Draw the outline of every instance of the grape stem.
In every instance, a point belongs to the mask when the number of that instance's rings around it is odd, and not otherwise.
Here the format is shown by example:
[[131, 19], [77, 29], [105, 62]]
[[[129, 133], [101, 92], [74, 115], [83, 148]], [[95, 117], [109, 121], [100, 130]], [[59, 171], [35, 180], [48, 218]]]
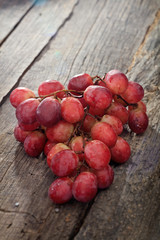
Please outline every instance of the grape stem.
[[[103, 82], [106, 86], [106, 84], [104, 80], [104, 76], [102, 79], [100, 76], [96, 75], [97, 76], [92, 77], [92, 80], [96, 79], [96, 80], [94, 83], [94, 85], [97, 85], [99, 81]], [[95, 78], [99, 78], [97, 79]]]
[[76, 137], [77, 132], [78, 134], [79, 128], [79, 122], [75, 127], [73, 132], [65, 144], [66, 144], [68, 147], [71, 140], [75, 135]]
[[103, 79], [99, 76], [97, 75], [93, 77], [92, 76], [92, 80], [96, 79], [97, 78], [101, 80]]
[[88, 115], [95, 119], [96, 120], [101, 120], [101, 117], [100, 117], [96, 115], [95, 116], [91, 114], [88, 112], [87, 111], [87, 115]]
[[42, 95], [41, 97], [41, 95], [38, 97], [35, 98], [40, 98], [44, 99], [44, 98], [52, 96], [56, 97], [56, 94], [59, 93], [63, 92], [70, 93], [78, 93], [82, 95], [83, 96], [84, 91], [79, 91], [73, 90], [61, 89], [63, 90], [59, 90], [54, 92], [47, 95]]
[[[65, 144], [68, 146], [70, 142], [73, 137], [79, 135], [83, 137], [84, 140], [84, 134], [82, 130], [81, 129], [82, 126], [86, 116], [89, 114], [90, 115], [97, 120], [94, 116], [88, 113], [89, 108], [88, 104], [87, 106], [84, 110], [85, 112], [83, 117], [81, 121], [77, 123], [75, 127], [73, 132], [70, 137]], [[85, 147], [85, 141], [83, 141], [83, 147]]]
[[125, 100], [119, 95], [116, 96], [121, 99], [123, 102], [124, 100], [124, 103], [128, 106], [133, 106], [137, 107], [137, 103], [129, 103]]

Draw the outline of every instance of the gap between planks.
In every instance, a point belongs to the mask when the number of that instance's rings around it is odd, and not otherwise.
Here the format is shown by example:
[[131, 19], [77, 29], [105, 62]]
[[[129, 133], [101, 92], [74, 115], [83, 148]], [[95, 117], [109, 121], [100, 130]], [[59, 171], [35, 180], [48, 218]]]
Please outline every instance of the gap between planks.
[[[102, 7], [98, 13], [96, 19], [94, 23], [93, 21], [93, 23], [89, 29], [86, 35], [86, 36], [83, 41], [77, 53], [76, 53], [71, 65], [69, 72], [65, 81], [64, 82], [65, 85], [69, 77], [72, 70], [72, 68], [74, 64], [76, 59], [84, 45], [87, 39], [89, 34], [92, 30], [97, 21], [100, 16], [101, 11], [102, 11], [106, 4], [105, 0], [104, 3]], [[97, 5], [97, 2], [96, 3]]]
[[37, 1], [37, 0], [30, 6], [32, 7], [28, 7], [30, 8], [21, 16], [19, 20], [13, 27], [9, 32], [2, 40], [0, 43], [0, 48], [3, 44], [9, 37], [12, 33], [19, 25], [30, 11], [35, 5]]
[[132, 59], [131, 63], [126, 72], [126, 74], [131, 71], [133, 67], [135, 64], [136, 60], [141, 54], [143, 47], [145, 44], [148, 38], [153, 30], [157, 25], [160, 19], [160, 9], [158, 9], [157, 14], [156, 12], [155, 17], [152, 23], [151, 22], [151, 26], [150, 24], [147, 29], [143, 39], [140, 45]]
[[[17, 80], [17, 81], [7, 94], [3, 97], [0, 103], [0, 108], [9, 96], [12, 91], [17, 87], [18, 87], [19, 84], [21, 80], [24, 76], [31, 68], [35, 63], [41, 59], [46, 52], [50, 44], [56, 37], [58, 33], [65, 25], [71, 18], [73, 14], [75, 7], [79, 4], [79, 0], [77, 0], [75, 4], [74, 4], [72, 9], [69, 15], [68, 15], [57, 29], [57, 30], [53, 36], [51, 37], [38, 54], [32, 61], [28, 66], [23, 72]], [[33, 6], [32, 6], [29, 11], [30, 11], [32, 7], [33, 9]], [[13, 31], [15, 29], [14, 27]], [[25, 13], [25, 15], [24, 18], [26, 15]], [[16, 26], [17, 27], [19, 24]]]

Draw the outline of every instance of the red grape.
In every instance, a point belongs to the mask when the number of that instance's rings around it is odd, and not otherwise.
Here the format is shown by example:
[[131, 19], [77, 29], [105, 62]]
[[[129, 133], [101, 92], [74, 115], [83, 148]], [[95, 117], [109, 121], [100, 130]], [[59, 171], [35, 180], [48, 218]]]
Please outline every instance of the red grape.
[[50, 168], [51, 165], [51, 161], [54, 155], [59, 152], [66, 149], [70, 149], [68, 146], [62, 143], [58, 143], [54, 145], [50, 150], [47, 156], [47, 163]]
[[85, 155], [85, 159], [89, 166], [92, 168], [97, 170], [102, 169], [107, 166], [110, 160], [111, 156], [109, 148], [102, 142], [98, 140], [93, 140], [86, 144], [84, 151]]
[[[82, 136], [76, 136], [73, 138], [72, 139], [70, 143], [70, 146], [73, 151], [77, 153], [78, 156], [80, 161], [83, 161], [84, 159], [84, 152], [83, 154], [84, 148], [84, 140]], [[77, 152], [82, 152], [80, 153]]]
[[53, 142], [62, 142], [62, 143], [67, 141], [70, 137], [72, 134], [74, 129], [74, 125], [71, 123], [67, 122], [63, 120], [59, 121], [58, 123], [51, 127], [46, 129], [46, 134], [48, 139]]
[[31, 132], [29, 131], [25, 131], [21, 129], [19, 125], [17, 125], [14, 129], [14, 135], [16, 140], [22, 143], [23, 143], [25, 139]]
[[88, 202], [92, 200], [95, 196], [97, 192], [97, 179], [96, 175], [90, 172], [81, 172], [77, 177], [74, 183], [73, 184], [72, 192], [75, 199], [81, 202]]
[[94, 116], [98, 116], [102, 117], [105, 113], [105, 109], [96, 108], [92, 107], [89, 108], [89, 113]]
[[114, 177], [114, 172], [111, 166], [109, 165], [106, 166], [106, 167], [101, 170], [93, 170], [93, 172], [97, 177], [98, 184], [98, 188], [102, 189], [107, 188], [112, 184]]
[[129, 81], [128, 86], [125, 92], [121, 94], [121, 97], [128, 103], [136, 103], [140, 101], [142, 99], [144, 95], [144, 91], [143, 87], [139, 84], [135, 82], [130, 82]]
[[[59, 81], [55, 80], [47, 80], [43, 82], [42, 82], [38, 88], [38, 92], [39, 96], [43, 96], [48, 95], [57, 91], [65, 89], [64, 88], [64, 87]], [[61, 98], [65, 97], [65, 93], [64, 92], [60, 92], [56, 94], [57, 96], [57, 97]]]
[[136, 133], [139, 134], [143, 133], [147, 128], [148, 126], [148, 118], [147, 114], [143, 111], [139, 110], [132, 110], [129, 115], [128, 124], [131, 130]]
[[94, 108], [104, 109], [108, 107], [111, 103], [112, 99], [112, 95], [110, 91], [106, 88], [105, 87], [97, 86], [93, 85], [95, 86], [91, 86], [87, 87], [85, 91], [84, 92], [84, 98], [88, 105]]
[[60, 177], [68, 176], [69, 175], [77, 168], [79, 160], [77, 154], [76, 156], [75, 152], [69, 149], [67, 149], [59, 152], [54, 155], [51, 161], [51, 168], [54, 174]]
[[99, 140], [106, 144], [109, 147], [113, 147], [115, 144], [117, 140], [117, 135], [111, 125], [105, 122], [100, 122], [96, 123], [92, 128], [91, 131], [91, 135], [92, 139], [97, 140]]
[[51, 97], [47, 97], [41, 102], [37, 108], [36, 113], [37, 121], [42, 125], [46, 127], [51, 127], [58, 122], [61, 118], [61, 106], [59, 102]]
[[112, 70], [110, 71], [106, 74], [106, 75], [104, 80], [106, 84], [108, 89], [114, 94], [120, 94], [124, 92], [127, 88], [128, 84], [128, 80], [126, 76], [121, 72], [117, 70]]
[[123, 125], [127, 123], [129, 114], [127, 109], [121, 104], [116, 102], [112, 102], [110, 106], [106, 111], [107, 114], [110, 115], [115, 116], [119, 118], [123, 124]]
[[122, 133], [123, 129], [123, 125], [120, 119], [115, 116], [107, 115], [107, 114], [103, 116], [101, 120], [101, 122], [105, 122], [111, 125], [114, 130], [118, 136], [119, 135]]
[[49, 140], [48, 140], [45, 145], [44, 150], [44, 155], [45, 153], [46, 157], [52, 148], [53, 147], [58, 143], [52, 142]]
[[81, 98], [77, 98], [80, 102], [82, 104], [83, 108], [87, 107], [87, 104], [83, 97], [79, 97]]
[[88, 74], [85, 73], [83, 74], [76, 75], [69, 80], [68, 87], [69, 90], [84, 91], [88, 86], [93, 85], [93, 82], [91, 76]]
[[64, 98], [61, 103], [61, 113], [63, 118], [70, 123], [74, 123], [78, 122], [83, 119], [84, 114], [84, 110], [82, 105], [78, 99], [71, 97], [66, 97], [68, 98]]
[[27, 99], [36, 97], [34, 96], [36, 95], [32, 92], [33, 91], [29, 89], [24, 87], [19, 87], [15, 89], [11, 92], [10, 97], [10, 101], [13, 107], [17, 108], [18, 105], [22, 102], [26, 100]]
[[46, 140], [46, 135], [39, 131], [35, 131], [31, 133], [25, 138], [24, 144], [24, 148], [26, 152], [29, 156], [36, 157], [39, 155], [40, 155], [44, 148]]
[[22, 130], [27, 131], [32, 131], [38, 129], [40, 127], [40, 123], [36, 121], [35, 122], [28, 124], [22, 123], [24, 122], [19, 122], [19, 125]]
[[129, 158], [131, 154], [131, 151], [130, 146], [127, 141], [122, 138], [123, 137], [118, 136], [117, 141], [114, 147], [110, 149], [111, 151], [111, 159], [116, 162], [118, 163], [122, 163], [126, 162]]
[[51, 185], [49, 189], [48, 194], [50, 198], [54, 203], [58, 204], [62, 204], [68, 202], [72, 197], [72, 189], [73, 183], [71, 179], [67, 177], [62, 177], [64, 178], [59, 178], [54, 181]]
[[28, 99], [20, 103], [16, 109], [16, 116], [19, 122], [22, 122], [26, 124], [30, 124], [35, 122], [36, 120], [36, 110], [39, 104], [40, 103], [38, 99], [31, 98], [29, 99]]
[[147, 111], [145, 103], [141, 101], [140, 101], [134, 105], [132, 105], [128, 106], [129, 111], [134, 110], [140, 110], [146, 112]]
[[92, 127], [93, 127], [93, 126], [97, 121], [95, 118], [89, 115], [87, 115], [84, 120], [83, 123], [83, 128], [82, 126], [83, 130], [83, 131], [88, 132], [90, 132]]

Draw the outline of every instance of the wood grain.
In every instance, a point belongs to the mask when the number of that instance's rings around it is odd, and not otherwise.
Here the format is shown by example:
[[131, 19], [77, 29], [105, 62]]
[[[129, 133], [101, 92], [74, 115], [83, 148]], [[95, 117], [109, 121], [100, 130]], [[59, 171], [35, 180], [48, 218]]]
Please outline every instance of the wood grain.
[[1, 77], [0, 86], [1, 90], [0, 95], [0, 103], [7, 94], [15, 85], [20, 79], [24, 73], [30, 65], [35, 59], [51, 38], [53, 38], [58, 30], [72, 14], [73, 9], [75, 4], [76, 4], [76, 0], [68, 0], [67, 5], [64, 0], [54, 1], [49, 0], [42, 4], [36, 4], [26, 16], [21, 23], [15, 30], [12, 34], [10, 38], [5, 41], [1, 48], [0, 57], [0, 67]]
[[150, 123], [146, 133], [140, 136], [133, 135], [129, 136], [124, 134], [125, 139], [131, 144], [132, 155], [128, 163], [115, 168], [115, 178], [114, 183], [108, 191], [99, 193], [93, 205], [78, 234], [75, 239], [123, 239], [134, 240], [138, 239], [143, 240], [149, 240], [151, 239], [158, 240], [160, 236], [160, 217], [159, 213], [160, 209], [160, 108], [160, 80], [159, 82], [160, 68], [159, 64], [160, 60], [159, 44], [160, 34], [160, 17], [157, 22], [157, 24], [153, 21], [154, 26], [150, 32], [144, 40], [143, 45], [134, 58], [134, 64], [128, 73], [128, 77], [132, 81], [138, 82], [145, 87], [145, 95], [144, 100], [147, 105], [149, 120]]
[[[158, 15], [157, 11], [158, 5], [157, 1], [144, 0], [128, 1], [104, 1], [89, 0], [87, 1], [79, 1], [68, 20], [57, 32], [55, 36], [39, 54], [32, 66], [28, 67], [29, 62], [26, 62], [27, 70], [21, 79], [21, 72], [13, 75], [16, 81], [20, 78], [20, 86], [27, 86], [36, 92], [39, 84], [46, 79], [57, 79], [66, 84], [71, 75], [85, 71], [92, 75], [98, 74], [102, 75], [107, 71], [113, 68], [118, 68], [128, 73], [129, 79], [141, 83], [145, 88], [145, 100], [147, 105], [150, 122], [148, 130], [142, 136], [130, 135], [125, 132], [123, 136], [130, 142], [133, 154], [127, 164], [114, 167], [115, 173], [114, 183], [108, 190], [100, 191], [94, 201], [89, 204], [83, 204], [73, 200], [65, 205], [59, 206], [52, 204], [47, 195], [48, 188], [55, 177], [47, 167], [44, 156], [37, 158], [31, 158], [26, 155], [22, 145], [17, 143], [13, 136], [13, 129], [16, 123], [16, 117], [7, 97], [0, 109], [1, 122], [0, 129], [0, 167], [1, 171], [0, 198], [0, 228], [2, 240], [27, 239], [35, 240], [66, 239], [130, 239], [159, 240], [159, 195], [160, 184], [159, 177], [159, 150], [160, 137], [159, 128], [160, 124], [159, 101], [159, 21], [151, 28]], [[143, 43], [140, 53], [136, 54], [142, 43]], [[27, 52], [31, 55], [32, 45]], [[150, 26], [151, 32], [146, 35]], [[18, 59], [13, 59], [15, 65]], [[22, 50], [21, 44], [18, 51]], [[2, 75], [7, 75], [5, 70]], [[24, 57], [25, 52], [21, 51]], [[11, 37], [15, 37], [12, 32]], [[19, 206], [14, 205], [18, 202]]]
[[0, 0], [0, 29], [1, 27], [0, 36], [0, 46], [22, 20], [28, 12], [33, 6], [33, 1], [23, 0], [11, 0], [13, 1], [7, 0]]

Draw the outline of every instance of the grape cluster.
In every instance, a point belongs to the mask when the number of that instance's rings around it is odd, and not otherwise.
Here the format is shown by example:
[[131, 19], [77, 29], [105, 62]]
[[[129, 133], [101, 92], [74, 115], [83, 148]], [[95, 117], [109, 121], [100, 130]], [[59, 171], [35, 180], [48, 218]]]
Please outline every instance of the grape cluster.
[[42, 82], [38, 88], [38, 98], [30, 89], [19, 87], [13, 90], [10, 96], [10, 102], [16, 109], [16, 115], [18, 122], [14, 130], [14, 135], [17, 140], [24, 144], [24, 149], [29, 156], [35, 157], [39, 156], [43, 151], [46, 156], [47, 164], [53, 172], [58, 178], [52, 183], [49, 189], [49, 197], [56, 203], [61, 204], [67, 202], [73, 197], [77, 200], [83, 202], [88, 202], [94, 198], [98, 189], [108, 188], [112, 184], [114, 177], [113, 169], [110, 165], [111, 160], [117, 163], [124, 163], [129, 159], [131, 152], [130, 145], [119, 135], [122, 133], [124, 125], [127, 123], [131, 131], [137, 134], [143, 133], [146, 129], [148, 125], [148, 120], [145, 103], [141, 101], [144, 95], [144, 91], [142, 86], [135, 82], [128, 81], [126, 75], [117, 70], [111, 70], [102, 77], [96, 76], [92, 77], [88, 74], [80, 74], [72, 77], [69, 81], [67, 90], [60, 82], [53, 80], [49, 80]]

